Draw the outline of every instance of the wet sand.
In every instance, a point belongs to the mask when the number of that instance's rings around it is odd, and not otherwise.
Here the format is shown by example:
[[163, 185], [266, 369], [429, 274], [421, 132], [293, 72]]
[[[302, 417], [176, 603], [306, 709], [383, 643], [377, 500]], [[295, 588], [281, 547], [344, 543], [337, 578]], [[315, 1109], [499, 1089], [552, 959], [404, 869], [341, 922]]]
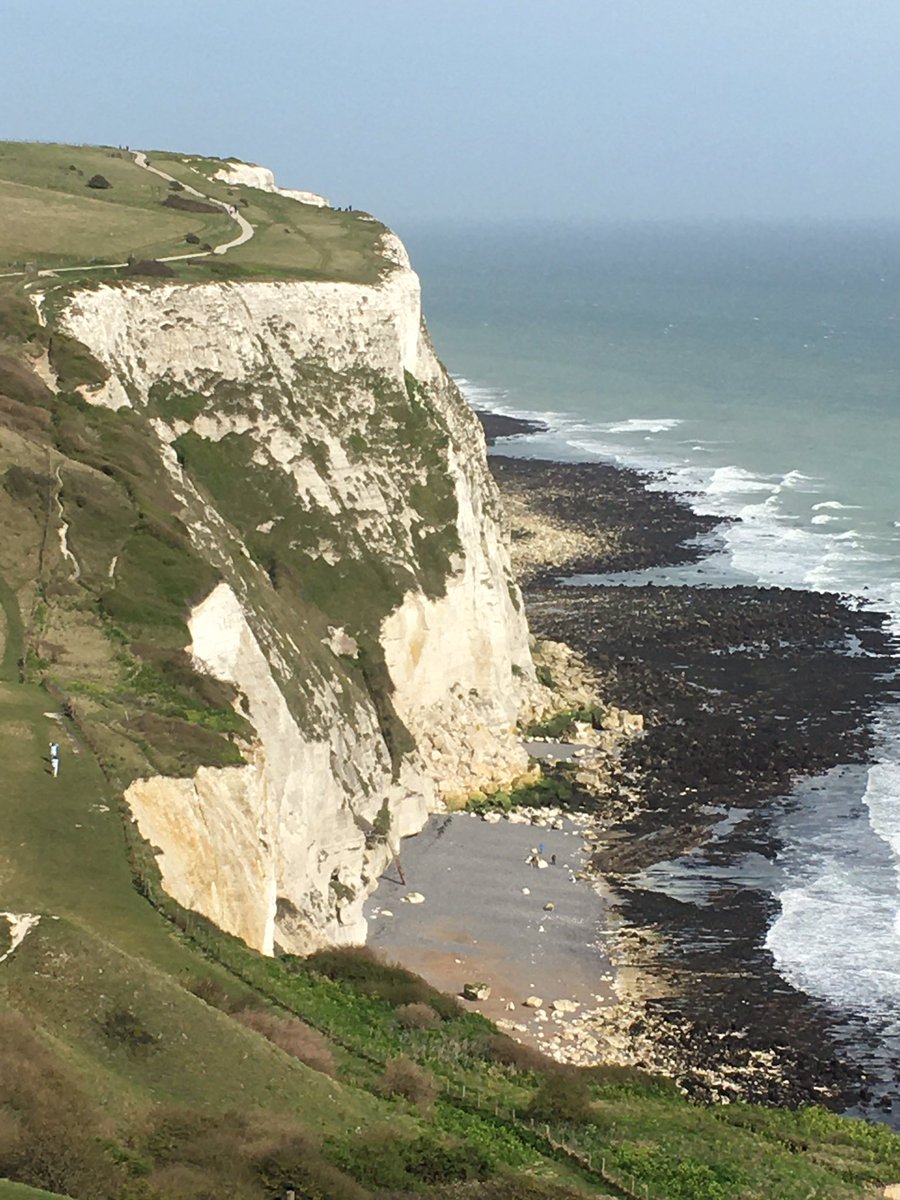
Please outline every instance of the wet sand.
[[[591, 883], [573, 878], [586, 861], [581, 828], [568, 821], [563, 831], [501, 821], [495, 825], [464, 813], [433, 817], [420, 835], [402, 841], [401, 862], [407, 885], [401, 885], [395, 867], [389, 867], [367, 905], [370, 946], [450, 994], [460, 995], [464, 983], [482, 982], [492, 987], [489, 1000], [469, 1003], [489, 1018], [524, 1025], [527, 1029], [515, 1031], [521, 1039], [538, 1043], [543, 1033], [557, 1032], [568, 1017], [542, 1018], [522, 1003], [531, 995], [543, 999], [545, 1012], [554, 1000], [569, 999], [588, 1009], [614, 1000], [611, 984], [612, 968], [604, 949], [607, 905]], [[555, 853], [557, 865], [537, 870], [526, 861], [532, 848], [542, 845], [546, 862]], [[425, 903], [411, 905], [402, 898], [410, 892], [422, 893]]]

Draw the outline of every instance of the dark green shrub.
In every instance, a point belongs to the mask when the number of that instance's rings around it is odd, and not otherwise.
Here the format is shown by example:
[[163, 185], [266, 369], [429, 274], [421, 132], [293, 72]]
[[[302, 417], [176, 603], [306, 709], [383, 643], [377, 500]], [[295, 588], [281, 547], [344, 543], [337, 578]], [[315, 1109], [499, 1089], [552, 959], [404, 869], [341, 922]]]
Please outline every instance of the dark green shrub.
[[331, 1160], [366, 1187], [408, 1192], [423, 1185], [447, 1184], [485, 1179], [492, 1173], [492, 1164], [481, 1148], [428, 1131], [414, 1139], [399, 1137], [391, 1125], [377, 1125], [352, 1138], [334, 1139], [326, 1143], [325, 1150]]
[[220, 206], [193, 197], [180, 195], [172, 192], [160, 203], [167, 208], [198, 213], [222, 213]]
[[112, 1042], [119, 1044], [138, 1056], [144, 1055], [157, 1046], [157, 1038], [149, 1032], [138, 1017], [128, 1009], [112, 1009], [99, 1022], [105, 1036]]
[[591, 1095], [587, 1076], [576, 1069], [559, 1068], [544, 1076], [528, 1107], [529, 1115], [538, 1120], [549, 1122], [563, 1121], [570, 1122], [583, 1122], [591, 1116]]
[[303, 965], [315, 972], [337, 981], [345, 982], [357, 992], [381, 998], [394, 1007], [416, 1003], [427, 1004], [446, 1020], [459, 1014], [461, 1010], [455, 998], [443, 994], [419, 977], [396, 965], [383, 962], [368, 947], [342, 947], [320, 951], [306, 959]]
[[299, 1200], [368, 1200], [369, 1192], [335, 1165], [325, 1160], [318, 1148], [304, 1132], [280, 1132], [276, 1129], [269, 1136], [270, 1145], [257, 1145], [254, 1154], [254, 1167], [267, 1197], [283, 1197], [292, 1189]]
[[195, 245], [199, 245], [200, 239], [198, 235], [193, 232], [189, 232], [184, 239], [187, 244]]
[[175, 271], [169, 264], [156, 260], [150, 259], [148, 260], [131, 260], [125, 270], [125, 274], [129, 276], [142, 276], [166, 278], [175, 278]]
[[500, 1033], [488, 1035], [478, 1042], [478, 1049], [481, 1057], [486, 1061], [499, 1063], [512, 1068], [518, 1072], [540, 1072], [554, 1069], [554, 1063], [534, 1047], [520, 1043], [505, 1035]]
[[103, 176], [100, 174], [95, 174], [87, 181], [86, 186], [95, 189], [105, 190], [111, 188], [112, 184]]

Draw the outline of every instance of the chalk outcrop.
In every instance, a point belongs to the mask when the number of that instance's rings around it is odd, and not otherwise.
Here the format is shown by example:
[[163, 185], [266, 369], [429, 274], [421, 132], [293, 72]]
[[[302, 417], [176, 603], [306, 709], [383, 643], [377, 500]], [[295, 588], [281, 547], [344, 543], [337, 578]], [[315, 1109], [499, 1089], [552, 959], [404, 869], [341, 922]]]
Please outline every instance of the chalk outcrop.
[[233, 160], [226, 168], [219, 169], [212, 177], [232, 185], [241, 185], [256, 188], [263, 191], [280, 195], [316, 207], [330, 207], [329, 201], [319, 194], [309, 191], [281, 188], [276, 185], [273, 172], [267, 168], [252, 164], [248, 164]]
[[242, 713], [255, 733], [243, 748], [243, 766], [203, 767], [190, 778], [152, 777], [133, 782], [126, 797], [141, 831], [156, 848], [164, 885], [171, 895], [267, 953], [364, 940], [363, 900], [402, 837], [420, 829], [428, 812], [483, 789], [495, 791], [525, 777], [528, 762], [515, 731], [517, 717], [546, 703], [535, 676], [521, 599], [511, 571], [496, 488], [487, 470], [482, 430], [435, 356], [422, 324], [419, 285], [400, 242], [386, 234], [381, 284], [262, 282], [104, 286], [75, 294], [57, 320], [110, 370], [105, 383], [84, 393], [91, 403], [132, 412], [148, 426], [148, 452], [159, 454], [175, 505], [198, 555], [214, 567], [220, 581], [192, 608], [188, 649], [196, 670], [233, 685]]

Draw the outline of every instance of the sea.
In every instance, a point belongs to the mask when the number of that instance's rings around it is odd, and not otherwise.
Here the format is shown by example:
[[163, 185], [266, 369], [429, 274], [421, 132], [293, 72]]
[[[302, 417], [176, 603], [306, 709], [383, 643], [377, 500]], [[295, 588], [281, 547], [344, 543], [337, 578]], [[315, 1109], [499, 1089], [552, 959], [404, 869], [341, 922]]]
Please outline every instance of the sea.
[[[417, 224], [399, 229], [422, 280], [426, 316], [437, 350], [474, 406], [543, 419], [549, 431], [518, 446], [518, 452], [559, 459], [612, 461], [658, 472], [655, 485], [682, 493], [698, 512], [740, 517], [721, 531], [708, 557], [695, 566], [652, 573], [656, 582], [753, 583], [842, 592], [887, 614], [900, 630], [900, 224], [505, 224]], [[764, 880], [777, 903], [765, 943], [788, 983], [874, 1030], [896, 1054], [900, 1045], [900, 713], [886, 707], [878, 721], [877, 761], [867, 767], [839, 768], [818, 782], [800, 780], [778, 814], [780, 849]]]

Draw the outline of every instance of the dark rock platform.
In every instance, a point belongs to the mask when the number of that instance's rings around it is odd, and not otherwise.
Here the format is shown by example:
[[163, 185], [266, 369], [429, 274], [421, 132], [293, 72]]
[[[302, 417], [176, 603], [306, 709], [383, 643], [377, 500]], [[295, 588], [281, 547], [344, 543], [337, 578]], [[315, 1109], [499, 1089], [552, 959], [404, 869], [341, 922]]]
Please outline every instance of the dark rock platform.
[[[764, 937], [779, 908], [766, 886], [779, 846], [776, 817], [796, 778], [821, 774], [838, 764], [866, 763], [873, 752], [871, 722], [882, 705], [897, 700], [897, 652], [880, 613], [855, 610], [840, 596], [788, 589], [752, 587], [564, 586], [563, 577], [692, 562], [707, 554], [717, 521], [696, 515], [680, 497], [647, 488], [649, 477], [602, 463], [567, 463], [490, 457], [500, 489], [527, 490], [532, 509], [563, 525], [611, 531], [612, 554], [589, 563], [550, 562], [524, 586], [530, 625], [536, 635], [565, 641], [584, 653], [599, 674], [605, 700], [645, 715], [647, 735], [628, 750], [622, 780], [640, 791], [637, 805], [627, 793], [599, 802], [598, 821], [609, 833], [593, 864], [613, 885], [622, 926], [620, 953], [631, 966], [662, 983], [664, 995], [633, 1005], [631, 1035], [654, 1048], [645, 1065], [667, 1071], [698, 1099], [725, 1098], [713, 1078], [728, 1076], [733, 1097], [780, 1104], [823, 1103], [838, 1109], [888, 1107], [885, 1084], [866, 1078], [866, 1029], [857, 1021], [853, 1034], [857, 1052], [848, 1057], [845, 1015], [791, 987], [776, 971]], [[682, 882], [691, 871], [704, 882], [692, 893]]]

